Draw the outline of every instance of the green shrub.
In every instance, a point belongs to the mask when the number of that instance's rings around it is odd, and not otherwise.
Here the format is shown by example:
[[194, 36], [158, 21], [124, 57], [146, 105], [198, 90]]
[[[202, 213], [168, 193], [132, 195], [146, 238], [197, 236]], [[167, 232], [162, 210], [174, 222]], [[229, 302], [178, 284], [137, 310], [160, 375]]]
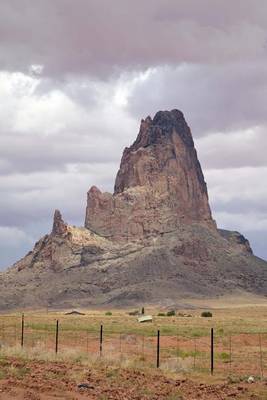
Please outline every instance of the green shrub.
[[129, 314], [131, 316], [135, 316], [139, 314], [139, 311], [137, 310], [133, 310], [135, 311], [130, 311]]
[[218, 354], [218, 358], [225, 362], [228, 362], [230, 359], [230, 354], [226, 352], [223, 352]]
[[207, 318], [212, 317], [212, 313], [209, 311], [204, 311], [201, 313], [201, 317], [209, 317]]
[[112, 312], [110, 311], [108, 311], [104, 314], [107, 316], [111, 316], [112, 314]]
[[159, 312], [158, 315], [160, 317], [164, 317], [167, 315], [165, 313], [161, 312]]
[[169, 311], [168, 311], [166, 315], [169, 317], [171, 316], [175, 316], [176, 312], [175, 314], [175, 310], [171, 310]]

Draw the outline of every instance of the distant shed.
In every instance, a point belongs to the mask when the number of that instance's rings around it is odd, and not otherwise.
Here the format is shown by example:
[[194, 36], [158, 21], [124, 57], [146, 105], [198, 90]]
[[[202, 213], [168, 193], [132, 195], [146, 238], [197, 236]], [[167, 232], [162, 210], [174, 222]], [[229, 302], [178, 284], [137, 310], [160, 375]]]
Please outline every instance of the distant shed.
[[80, 312], [76, 310], [71, 311], [64, 314], [66, 315], [85, 315], [85, 313]]

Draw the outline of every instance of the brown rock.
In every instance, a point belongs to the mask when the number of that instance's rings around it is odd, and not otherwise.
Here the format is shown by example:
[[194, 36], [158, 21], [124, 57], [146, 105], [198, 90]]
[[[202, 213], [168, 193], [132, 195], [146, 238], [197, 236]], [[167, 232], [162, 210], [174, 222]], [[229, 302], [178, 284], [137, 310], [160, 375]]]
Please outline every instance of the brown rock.
[[63, 221], [62, 216], [59, 210], [55, 210], [53, 223], [52, 234], [52, 235], [56, 235], [61, 236], [67, 233], [67, 224]]
[[114, 194], [104, 193], [94, 186], [89, 190], [86, 214], [85, 227], [78, 228], [65, 223], [59, 211], [55, 211], [52, 232], [39, 240], [31, 251], [7, 271], [0, 274], [0, 309], [52, 306], [69, 308], [108, 304], [115, 306], [153, 304], [183, 304], [184, 300], [194, 297], [206, 298], [235, 293], [248, 292], [260, 295], [266, 295], [267, 263], [253, 255], [248, 241], [239, 233], [217, 229], [209, 208], [207, 190], [190, 131], [181, 111], [158, 112], [153, 120], [149, 117], [142, 121], [139, 135], [131, 147], [125, 149], [115, 184]]
[[173, 231], [182, 224], [197, 222], [216, 229], [215, 223], [212, 218], [208, 200], [207, 189], [190, 130], [180, 110], [157, 112], [153, 120], [149, 117], [142, 121], [138, 137], [131, 147], [125, 149], [115, 183], [114, 195], [103, 193], [94, 186], [89, 190], [88, 195], [85, 223], [85, 227], [99, 234], [114, 240], [130, 241]]
[[230, 243], [240, 249], [245, 253], [248, 253], [253, 254], [253, 252], [252, 250], [249, 242], [243, 235], [236, 231], [230, 231], [222, 229], [218, 229], [219, 233]]

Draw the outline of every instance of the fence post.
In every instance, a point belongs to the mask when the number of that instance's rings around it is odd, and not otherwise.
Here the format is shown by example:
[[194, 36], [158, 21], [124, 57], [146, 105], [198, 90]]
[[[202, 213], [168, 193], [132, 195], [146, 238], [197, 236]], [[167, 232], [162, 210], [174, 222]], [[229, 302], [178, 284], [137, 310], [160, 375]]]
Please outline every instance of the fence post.
[[24, 314], [22, 314], [21, 325], [21, 346], [23, 349], [24, 343]]
[[177, 329], [176, 345], [177, 362], [177, 364], [179, 359], [180, 353], [179, 338], [179, 334]]
[[159, 368], [160, 364], [160, 330], [158, 330], [157, 333], [157, 368]]
[[88, 330], [87, 328], [86, 335], [86, 347], [87, 357], [89, 354], [89, 339], [88, 334], [89, 336]]
[[214, 369], [214, 331], [212, 327], [211, 329], [211, 355], [210, 353], [211, 358], [210, 369], [211, 375], [213, 375]]
[[120, 335], [120, 364], [122, 361], [122, 356], [123, 358], [122, 353], [123, 355], [122, 350], [122, 343], [123, 337], [121, 332]]
[[145, 337], [143, 333], [142, 340], [142, 357], [144, 363], [145, 360]]
[[196, 354], [197, 348], [196, 343], [196, 339], [194, 336], [194, 366], [193, 364], [194, 368], [195, 371], [196, 368]]
[[5, 333], [4, 329], [5, 331], [4, 320], [2, 320], [2, 328], [1, 326], [2, 330], [2, 335], [0, 336], [2, 336], [1, 338], [4, 342], [5, 337]]
[[58, 345], [59, 329], [59, 322], [57, 319], [56, 324], [56, 336], [55, 351], [57, 355], [58, 352]]
[[230, 373], [231, 375], [232, 369], [232, 342], [231, 333], [229, 336], [229, 361]]
[[102, 355], [103, 341], [103, 326], [101, 323], [100, 330], [100, 358]]

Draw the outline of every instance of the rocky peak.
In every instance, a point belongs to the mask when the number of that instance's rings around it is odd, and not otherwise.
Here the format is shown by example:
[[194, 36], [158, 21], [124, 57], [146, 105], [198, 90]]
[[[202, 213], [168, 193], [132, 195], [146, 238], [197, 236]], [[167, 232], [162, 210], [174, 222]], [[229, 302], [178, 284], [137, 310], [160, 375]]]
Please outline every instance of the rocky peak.
[[171, 111], [160, 111], [156, 113], [153, 119], [149, 116], [144, 120], [141, 121], [141, 124], [139, 134], [136, 140], [130, 148], [130, 150], [135, 151], [141, 147], [145, 147], [163, 143], [167, 141], [171, 141], [171, 135], [174, 133], [180, 136], [187, 146], [194, 147], [194, 145], [190, 129], [186, 122], [183, 113], [179, 110], [175, 109]]
[[52, 235], [56, 236], [60, 236], [64, 235], [67, 231], [67, 224], [63, 221], [62, 216], [59, 210], [55, 210], [54, 215], [52, 233]]
[[[125, 149], [123, 155], [118, 173], [116, 178], [114, 190], [115, 194], [123, 192], [127, 188], [138, 186], [152, 186], [154, 190], [158, 185], [160, 181], [160, 175], [165, 175], [166, 191], [170, 184], [177, 183], [182, 180], [183, 175], [194, 174], [195, 184], [194, 191], [199, 191], [205, 196], [207, 196], [207, 190], [206, 185], [200, 164], [198, 160], [190, 129], [185, 120], [183, 113], [177, 109], [170, 111], [158, 111], [152, 120], [149, 116], [141, 122], [140, 130], [136, 140], [131, 147]], [[197, 193], [188, 193], [189, 200]], [[187, 191], [191, 191], [189, 187]]]
[[134, 143], [124, 150], [119, 170], [115, 181], [114, 194], [103, 193], [94, 186], [88, 192], [85, 226], [96, 233], [115, 240], [132, 240], [153, 236], [176, 229], [182, 224], [203, 223], [214, 228], [215, 224], [212, 218], [208, 200], [207, 188], [194, 145], [190, 129], [187, 124], [181, 111], [177, 110], [157, 112], [153, 119], [149, 116], [141, 122], [139, 133]]
[[217, 229], [210, 212], [206, 186], [189, 127], [180, 110], [157, 112], [154, 118], [148, 117], [142, 121], [136, 141], [124, 151], [116, 181], [114, 193], [102, 193], [95, 185], [88, 191], [85, 228], [79, 228], [65, 224], [59, 210], [55, 211], [52, 232], [39, 240], [27, 255], [0, 277], [0, 308], [22, 308], [36, 306], [67, 307], [111, 304], [120, 306], [139, 303], [182, 302], [186, 297], [215, 296], [231, 293], [237, 288], [239, 297], [242, 290], [266, 295], [267, 263], [253, 256], [248, 240], [239, 233]]

